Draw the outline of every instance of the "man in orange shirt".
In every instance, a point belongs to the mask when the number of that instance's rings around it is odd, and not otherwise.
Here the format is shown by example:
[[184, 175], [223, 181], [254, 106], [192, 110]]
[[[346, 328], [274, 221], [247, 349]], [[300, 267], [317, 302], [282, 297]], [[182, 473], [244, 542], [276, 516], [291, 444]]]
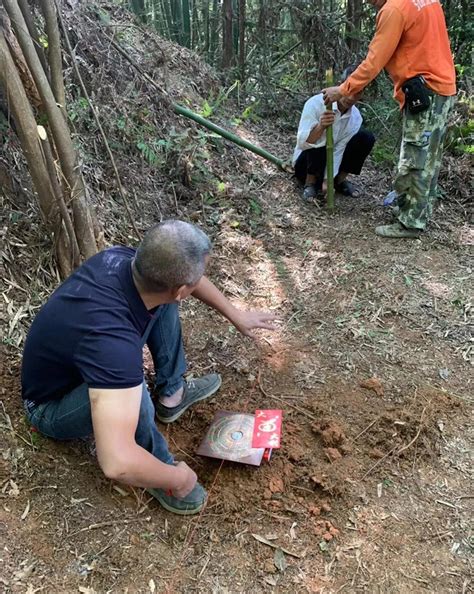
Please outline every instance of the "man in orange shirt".
[[394, 96], [403, 110], [403, 135], [397, 174], [393, 185], [398, 199], [398, 223], [376, 227], [376, 234], [385, 237], [419, 237], [430, 219], [436, 197], [437, 185], [448, 113], [453, 104], [456, 91], [454, 66], [443, 11], [438, 0], [368, 0], [378, 11], [375, 34], [370, 44], [366, 58], [349, 78], [340, 86], [327, 88], [323, 92], [326, 105], [343, 97], [359, 93], [385, 68], [394, 84]]

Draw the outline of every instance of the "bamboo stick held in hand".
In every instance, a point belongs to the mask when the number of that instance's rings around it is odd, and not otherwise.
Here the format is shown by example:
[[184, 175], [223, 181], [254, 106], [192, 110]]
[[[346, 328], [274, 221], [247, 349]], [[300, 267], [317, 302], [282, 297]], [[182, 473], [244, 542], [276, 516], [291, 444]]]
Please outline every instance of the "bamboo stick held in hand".
[[[331, 124], [326, 130], [326, 153], [327, 157], [326, 161], [327, 177], [327, 206], [328, 210], [333, 211], [335, 206], [334, 199], [334, 150], [333, 131], [333, 127]], [[333, 86], [333, 70], [329, 68], [326, 72], [326, 87], [330, 87]], [[328, 106], [328, 110], [332, 110], [332, 106]]]

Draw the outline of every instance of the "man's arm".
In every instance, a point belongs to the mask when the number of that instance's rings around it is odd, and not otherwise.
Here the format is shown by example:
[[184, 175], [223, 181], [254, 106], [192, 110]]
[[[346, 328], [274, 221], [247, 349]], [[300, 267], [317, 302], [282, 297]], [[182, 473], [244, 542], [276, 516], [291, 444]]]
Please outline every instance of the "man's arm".
[[329, 111], [325, 111], [322, 115], [319, 122], [315, 126], [311, 131], [306, 140], [306, 143], [313, 144], [317, 142], [322, 136], [328, 127], [334, 123], [335, 117], [335, 113], [331, 110]]
[[142, 385], [133, 388], [121, 389], [89, 389], [93, 427], [99, 464], [106, 476], [111, 479], [139, 487], [171, 490], [176, 497], [183, 497], [193, 489], [197, 479], [196, 475], [183, 461], [176, 465], [165, 464], [136, 443], [135, 437], [139, 416], [142, 393]]
[[403, 32], [405, 23], [403, 15], [396, 7], [383, 7], [380, 12], [377, 19], [376, 32], [369, 46], [367, 56], [359, 66], [348, 78], [343, 84], [337, 87], [330, 87], [323, 90], [323, 94], [326, 104], [339, 100], [343, 96], [348, 96], [358, 94], [373, 81], [386, 65], [394, 53], [398, 45]]
[[251, 330], [258, 328], [273, 330], [276, 328], [269, 322], [278, 318], [273, 314], [256, 311], [243, 311], [235, 308], [223, 294], [207, 277], [203, 276], [192, 293], [193, 296], [220, 313], [225, 317], [243, 334], [252, 338], [256, 338]]

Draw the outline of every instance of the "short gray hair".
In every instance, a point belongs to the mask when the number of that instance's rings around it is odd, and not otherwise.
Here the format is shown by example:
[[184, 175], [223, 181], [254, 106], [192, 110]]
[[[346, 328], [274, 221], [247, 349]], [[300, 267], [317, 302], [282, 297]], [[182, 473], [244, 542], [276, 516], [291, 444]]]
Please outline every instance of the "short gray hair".
[[212, 248], [211, 242], [204, 232], [194, 225], [180, 220], [166, 220], [152, 227], [145, 235], [137, 250], [134, 262], [134, 271], [138, 276], [138, 282], [143, 289], [153, 292], [161, 292], [179, 287], [183, 285], [193, 285], [197, 283], [204, 273], [206, 264], [206, 257], [210, 252]]

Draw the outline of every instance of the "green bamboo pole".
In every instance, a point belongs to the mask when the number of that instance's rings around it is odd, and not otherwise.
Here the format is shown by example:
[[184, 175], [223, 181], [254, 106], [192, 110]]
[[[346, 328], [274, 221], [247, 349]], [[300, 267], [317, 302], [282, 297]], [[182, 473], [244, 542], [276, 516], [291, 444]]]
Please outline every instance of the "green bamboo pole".
[[167, 31], [166, 38], [172, 40], [173, 38], [173, 21], [170, 4], [168, 0], [160, 0], [162, 17], [166, 24], [165, 30]]
[[239, 54], [239, 6], [237, 0], [232, 0], [233, 19], [232, 28], [232, 39], [234, 56], [237, 57]]
[[216, 60], [216, 56], [218, 41], [219, 31], [220, 5], [218, 0], [213, 0], [212, 7], [212, 16], [210, 19], [210, 25], [211, 29], [210, 36], [210, 45], [208, 57], [209, 61], [211, 65], [215, 65]]
[[228, 131], [213, 123], [192, 111], [176, 103], [172, 103], [173, 110], [178, 114], [186, 117], [196, 122], [210, 130], [238, 145], [249, 150], [273, 163], [283, 170], [288, 171], [289, 166], [288, 162], [281, 159], [261, 148], [247, 141]]
[[170, 107], [178, 114], [193, 120], [201, 125], [232, 142], [262, 157], [276, 165], [285, 172], [292, 172], [291, 164], [287, 160], [283, 160], [263, 149], [258, 147], [213, 123], [192, 111], [176, 103], [170, 101], [168, 93], [158, 85], [154, 79], [152, 78], [138, 65], [124, 48], [109, 36], [105, 35], [112, 45], [140, 74], [150, 84], [156, 89], [161, 97], [169, 101]]
[[[329, 211], [333, 211], [335, 207], [334, 196], [334, 150], [333, 129], [332, 125], [326, 129], [326, 153], [327, 157], [326, 161], [327, 177], [327, 207]], [[329, 87], [333, 85], [333, 70], [329, 68], [326, 72], [326, 86]], [[326, 110], [332, 110], [330, 105]]]
[[188, 48], [192, 47], [191, 46], [191, 21], [189, 0], [182, 0], [181, 4], [182, 26], [182, 45]]

